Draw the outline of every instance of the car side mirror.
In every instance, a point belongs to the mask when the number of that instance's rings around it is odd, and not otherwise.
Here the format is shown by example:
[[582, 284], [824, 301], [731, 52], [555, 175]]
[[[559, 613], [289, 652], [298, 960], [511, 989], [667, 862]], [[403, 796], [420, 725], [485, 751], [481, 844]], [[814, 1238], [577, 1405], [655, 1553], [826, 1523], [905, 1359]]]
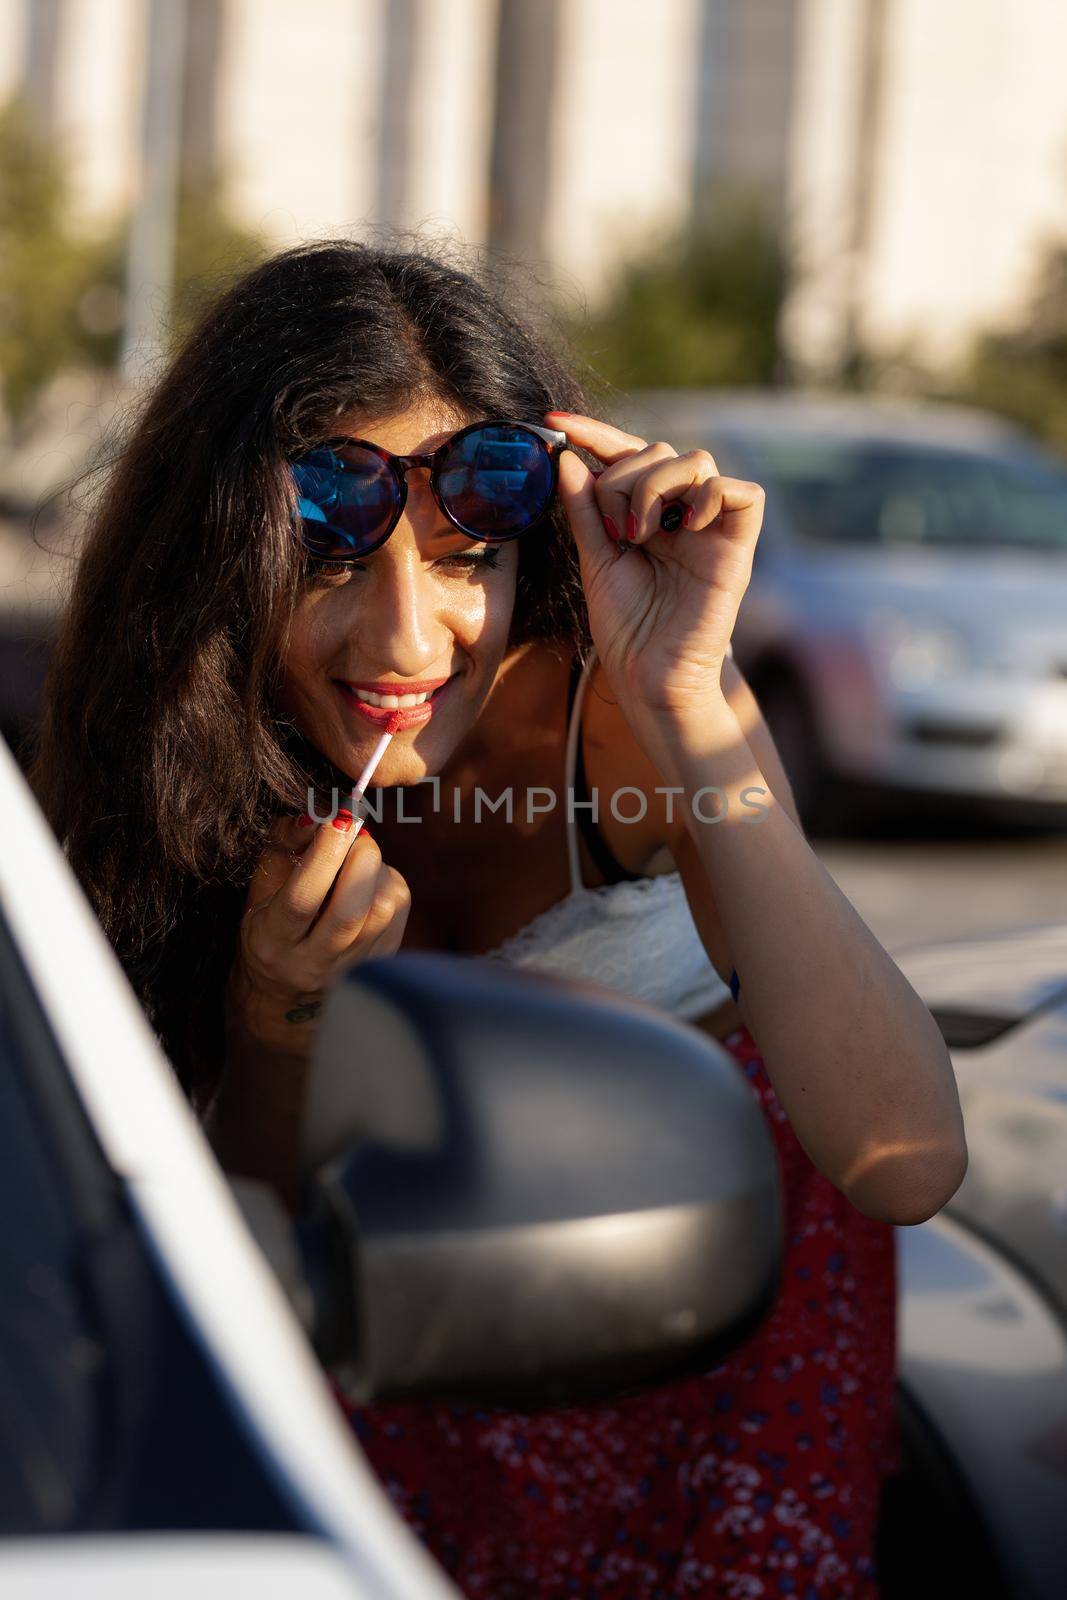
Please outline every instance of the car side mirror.
[[306, 1100], [298, 1229], [315, 1310], [313, 1336], [318, 1354], [353, 1403], [420, 1395], [466, 1395], [501, 1404], [555, 1402], [632, 1387], [714, 1363], [761, 1319], [775, 1293], [780, 1266], [781, 1212], [777, 1157], [758, 1101], [729, 1054], [695, 1029], [605, 989], [509, 968], [491, 960], [417, 951], [353, 967], [332, 991], [322, 1015]]

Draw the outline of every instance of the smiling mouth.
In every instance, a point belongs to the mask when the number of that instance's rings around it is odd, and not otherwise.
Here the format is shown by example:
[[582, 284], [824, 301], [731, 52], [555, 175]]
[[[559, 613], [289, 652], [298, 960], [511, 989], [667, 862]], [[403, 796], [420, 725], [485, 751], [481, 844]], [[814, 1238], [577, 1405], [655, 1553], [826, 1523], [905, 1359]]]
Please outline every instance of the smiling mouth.
[[425, 704], [436, 696], [452, 680], [449, 678], [436, 685], [433, 689], [421, 691], [417, 693], [379, 693], [353, 685], [344, 680], [337, 680], [348, 692], [362, 703], [373, 707], [385, 709], [405, 709]]
[[417, 693], [392, 694], [357, 688], [344, 680], [333, 680], [348, 706], [369, 722], [381, 727], [391, 718], [396, 718], [398, 728], [417, 727], [430, 720], [443, 695], [447, 700], [447, 693], [461, 674], [456, 673], [431, 690], [423, 690]]

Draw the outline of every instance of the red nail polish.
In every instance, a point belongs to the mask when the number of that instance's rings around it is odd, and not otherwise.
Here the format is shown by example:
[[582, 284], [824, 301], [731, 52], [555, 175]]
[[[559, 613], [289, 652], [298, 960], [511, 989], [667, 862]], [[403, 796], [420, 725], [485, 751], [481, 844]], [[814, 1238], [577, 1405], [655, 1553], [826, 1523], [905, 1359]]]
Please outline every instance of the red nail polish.
[[619, 538], [619, 533], [617, 528], [613, 521], [610, 517], [603, 516], [602, 520], [609, 537], [613, 542], [618, 542]]
[[313, 825], [313, 818], [306, 812], [298, 816], [297, 823], [300, 828], [306, 828]]
[[562, 411], [550, 411], [545, 414], [548, 416], [563, 418], [570, 418], [573, 414]]
[[627, 530], [627, 538], [630, 542], [636, 540], [638, 531], [636, 515], [631, 511], [628, 513]]
[[340, 831], [349, 831], [352, 825], [353, 820], [352, 813], [346, 810], [339, 810], [333, 819], [333, 826]]
[[689, 526], [693, 519], [695, 512], [695, 508], [692, 506], [688, 506], [685, 511], [683, 518], [683, 526]]

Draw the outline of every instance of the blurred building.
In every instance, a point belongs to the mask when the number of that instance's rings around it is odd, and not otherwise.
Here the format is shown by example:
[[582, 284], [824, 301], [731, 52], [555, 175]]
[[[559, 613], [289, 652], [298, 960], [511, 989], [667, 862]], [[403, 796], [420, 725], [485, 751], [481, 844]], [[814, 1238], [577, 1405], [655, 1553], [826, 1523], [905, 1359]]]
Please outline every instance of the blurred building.
[[1034, 266], [1046, 243], [1067, 239], [1067, 107], [1062, 68], [1067, 56], [1067, 7], [1054, 0], [802, 0], [798, 0], [795, 106], [787, 155], [789, 239], [799, 279], [783, 331], [809, 371], [833, 374], [854, 342], [885, 352], [907, 341], [933, 368], [950, 363], [976, 330], [1015, 318], [1028, 302]]
[[698, 0], [671, 0], [653, 50], [642, 49], [649, 9], [638, 0], [409, 0], [135, 0], [0, 0], [0, 82], [24, 87], [41, 124], [68, 147], [78, 178], [79, 206], [86, 223], [132, 201], [139, 183], [142, 103], [153, 4], [184, 9], [182, 155], [184, 166], [222, 172], [235, 216], [281, 243], [380, 225], [448, 231], [554, 265], [595, 295], [612, 261], [657, 231], [683, 221], [691, 206], [697, 114], [697, 57], [704, 9]]
[[756, 197], [787, 240], [796, 278], [782, 326], [788, 349], [803, 372], [831, 378], [858, 343], [888, 351], [906, 341], [932, 366], [950, 362], [976, 328], [1009, 316], [1025, 301], [1036, 256], [1049, 236], [1067, 232], [1067, 108], [1059, 66], [1067, 56], [1067, 8], [1053, 0], [707, 0], [360, 0], [0, 0], [0, 89], [23, 89], [42, 125], [67, 148], [77, 177], [78, 218], [88, 227], [134, 201], [141, 183], [146, 65], [154, 9], [182, 9], [180, 160], [186, 168], [221, 172], [234, 214], [281, 245], [303, 237], [360, 233], [377, 224], [445, 231], [504, 249], [548, 270], [595, 302], [621, 258], [732, 195]]

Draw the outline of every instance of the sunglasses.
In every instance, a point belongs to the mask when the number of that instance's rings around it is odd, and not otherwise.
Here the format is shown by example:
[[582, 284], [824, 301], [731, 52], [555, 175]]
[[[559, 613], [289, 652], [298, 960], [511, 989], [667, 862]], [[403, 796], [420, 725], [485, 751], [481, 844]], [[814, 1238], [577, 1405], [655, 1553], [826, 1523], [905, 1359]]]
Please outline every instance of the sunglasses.
[[408, 470], [428, 466], [431, 491], [441, 512], [456, 529], [471, 538], [488, 542], [508, 541], [535, 527], [546, 514], [557, 489], [559, 456], [567, 441], [565, 433], [522, 422], [504, 419], [476, 422], [456, 432], [431, 454], [398, 456], [368, 441], [344, 437], [330, 439], [289, 465], [298, 493], [298, 516], [305, 545], [314, 556], [336, 563], [358, 559], [382, 546], [397, 526], [406, 504]]

